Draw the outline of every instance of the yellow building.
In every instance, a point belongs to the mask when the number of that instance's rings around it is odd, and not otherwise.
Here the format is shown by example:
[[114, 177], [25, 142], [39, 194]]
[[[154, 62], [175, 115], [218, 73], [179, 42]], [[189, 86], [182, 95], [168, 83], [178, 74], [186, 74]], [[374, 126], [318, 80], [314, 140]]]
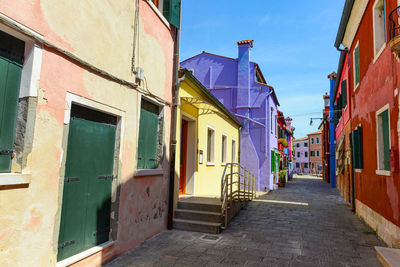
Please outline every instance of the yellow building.
[[219, 197], [221, 193], [221, 179], [226, 163], [239, 162], [240, 129], [241, 125], [239, 121], [193, 76], [191, 72], [185, 69], [181, 69], [180, 74], [183, 80], [180, 84], [179, 93], [179, 107], [177, 111], [177, 141], [175, 166], [176, 184], [176, 190], [179, 191], [179, 196], [185, 195], [206, 196], [210, 196]]

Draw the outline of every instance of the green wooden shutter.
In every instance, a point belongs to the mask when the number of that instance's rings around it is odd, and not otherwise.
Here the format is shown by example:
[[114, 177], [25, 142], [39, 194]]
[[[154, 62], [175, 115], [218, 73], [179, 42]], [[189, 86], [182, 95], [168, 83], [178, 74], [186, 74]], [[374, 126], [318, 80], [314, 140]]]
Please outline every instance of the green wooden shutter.
[[344, 80], [343, 82], [342, 80], [341, 87], [343, 100], [342, 103], [343, 107], [346, 107], [347, 105], [347, 80]]
[[158, 163], [157, 159], [158, 137], [158, 106], [155, 105], [147, 101], [143, 100], [141, 106], [139, 135], [138, 150], [138, 169], [153, 169], [157, 168]]
[[390, 149], [389, 140], [390, 136], [389, 129], [389, 125], [388, 110], [385, 110], [385, 111], [381, 113], [382, 123], [382, 131], [383, 141], [384, 161], [384, 169], [386, 170], [390, 170]]
[[275, 170], [275, 152], [271, 150], [271, 172], [274, 172]]
[[111, 187], [113, 171], [115, 138], [116, 129], [115, 125], [110, 125], [82, 119], [71, 118], [69, 129], [63, 193], [63, 197], [59, 238], [58, 260], [62, 260], [66, 258], [109, 240], [111, 203]]
[[[21, 41], [7, 34], [0, 32], [0, 151], [12, 151], [14, 146], [14, 140], [18, 103], [20, 83], [21, 78], [24, 48], [24, 42]], [[0, 172], [11, 172], [11, 152], [8, 153], [4, 155], [0, 155]]]
[[362, 132], [362, 128], [360, 125], [358, 128], [358, 140], [359, 148], [358, 146], [359, 152], [358, 150], [359, 158], [359, 168], [362, 169], [363, 167], [363, 143]]
[[181, 6], [181, 1], [179, 0], [164, 0], [163, 5], [163, 14], [166, 19], [174, 26], [177, 28], [181, 27], [180, 26], [180, 16], [181, 10], [180, 12]]
[[360, 81], [360, 76], [359, 59], [359, 47], [357, 46], [354, 51], [355, 70], [355, 85], [357, 85]]

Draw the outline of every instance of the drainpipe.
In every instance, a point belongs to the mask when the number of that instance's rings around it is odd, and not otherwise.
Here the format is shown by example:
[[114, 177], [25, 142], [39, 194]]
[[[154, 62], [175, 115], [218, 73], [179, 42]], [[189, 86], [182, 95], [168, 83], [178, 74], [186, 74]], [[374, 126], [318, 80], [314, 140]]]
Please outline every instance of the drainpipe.
[[169, 185], [169, 193], [167, 227], [170, 230], [172, 230], [173, 226], [174, 200], [175, 194], [175, 169], [176, 147], [176, 142], [177, 144], [176, 135], [177, 109], [178, 107], [179, 92], [180, 82], [184, 79], [184, 75], [180, 80], [178, 75], [179, 69], [179, 62], [180, 40], [180, 28], [176, 28], [175, 33], [174, 58], [174, 71], [173, 76], [174, 84], [172, 92], [173, 101], [172, 108], [171, 128], [170, 151], [170, 171], [169, 176], [170, 180]]
[[334, 75], [329, 75], [328, 77], [330, 80], [330, 178], [331, 188], [336, 188], [336, 172], [335, 151], [335, 136], [334, 115], [334, 92], [335, 86], [336, 74]]

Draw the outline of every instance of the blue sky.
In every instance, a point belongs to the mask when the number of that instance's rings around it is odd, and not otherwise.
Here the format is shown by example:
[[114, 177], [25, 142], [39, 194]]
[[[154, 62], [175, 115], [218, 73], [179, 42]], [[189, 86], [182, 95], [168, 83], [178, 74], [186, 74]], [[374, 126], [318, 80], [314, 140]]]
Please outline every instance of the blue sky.
[[325, 92], [329, 92], [329, 81], [326, 76], [333, 71], [337, 71], [339, 52], [333, 47], [345, 0], [308, 0], [296, 1], [250, 0], [246, 1], [232, 0], [182, 0], [181, 61], [204, 51], [237, 58], [237, 40], [254, 39], [254, 46], [251, 53], [251, 60], [259, 64], [268, 84], [275, 88], [280, 104], [280, 109], [285, 115], [293, 118], [293, 124], [295, 128], [295, 137], [300, 138], [311, 132], [317, 131], [320, 120], [315, 120], [312, 126], [308, 125], [311, 117], [322, 117], [323, 101], [322, 96]]

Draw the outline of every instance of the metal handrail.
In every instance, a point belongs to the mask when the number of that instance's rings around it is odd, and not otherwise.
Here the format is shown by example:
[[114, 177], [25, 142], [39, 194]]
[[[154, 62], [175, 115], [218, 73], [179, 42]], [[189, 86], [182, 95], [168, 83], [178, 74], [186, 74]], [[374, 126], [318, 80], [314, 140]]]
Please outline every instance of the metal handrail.
[[234, 200], [240, 202], [245, 201], [249, 201], [253, 200], [256, 195], [256, 187], [257, 177], [248, 170], [242, 166], [238, 163], [226, 163], [221, 180], [221, 200], [222, 204], [221, 208], [222, 214], [224, 217], [224, 224], [222, 228], [226, 228], [228, 221], [228, 209], [232, 204]]
[[398, 6], [398, 7], [391, 11], [389, 15], [389, 30], [390, 40], [394, 38], [395, 36], [399, 35], [400, 25], [400, 20], [399, 22], [400, 14], [400, 6]]

